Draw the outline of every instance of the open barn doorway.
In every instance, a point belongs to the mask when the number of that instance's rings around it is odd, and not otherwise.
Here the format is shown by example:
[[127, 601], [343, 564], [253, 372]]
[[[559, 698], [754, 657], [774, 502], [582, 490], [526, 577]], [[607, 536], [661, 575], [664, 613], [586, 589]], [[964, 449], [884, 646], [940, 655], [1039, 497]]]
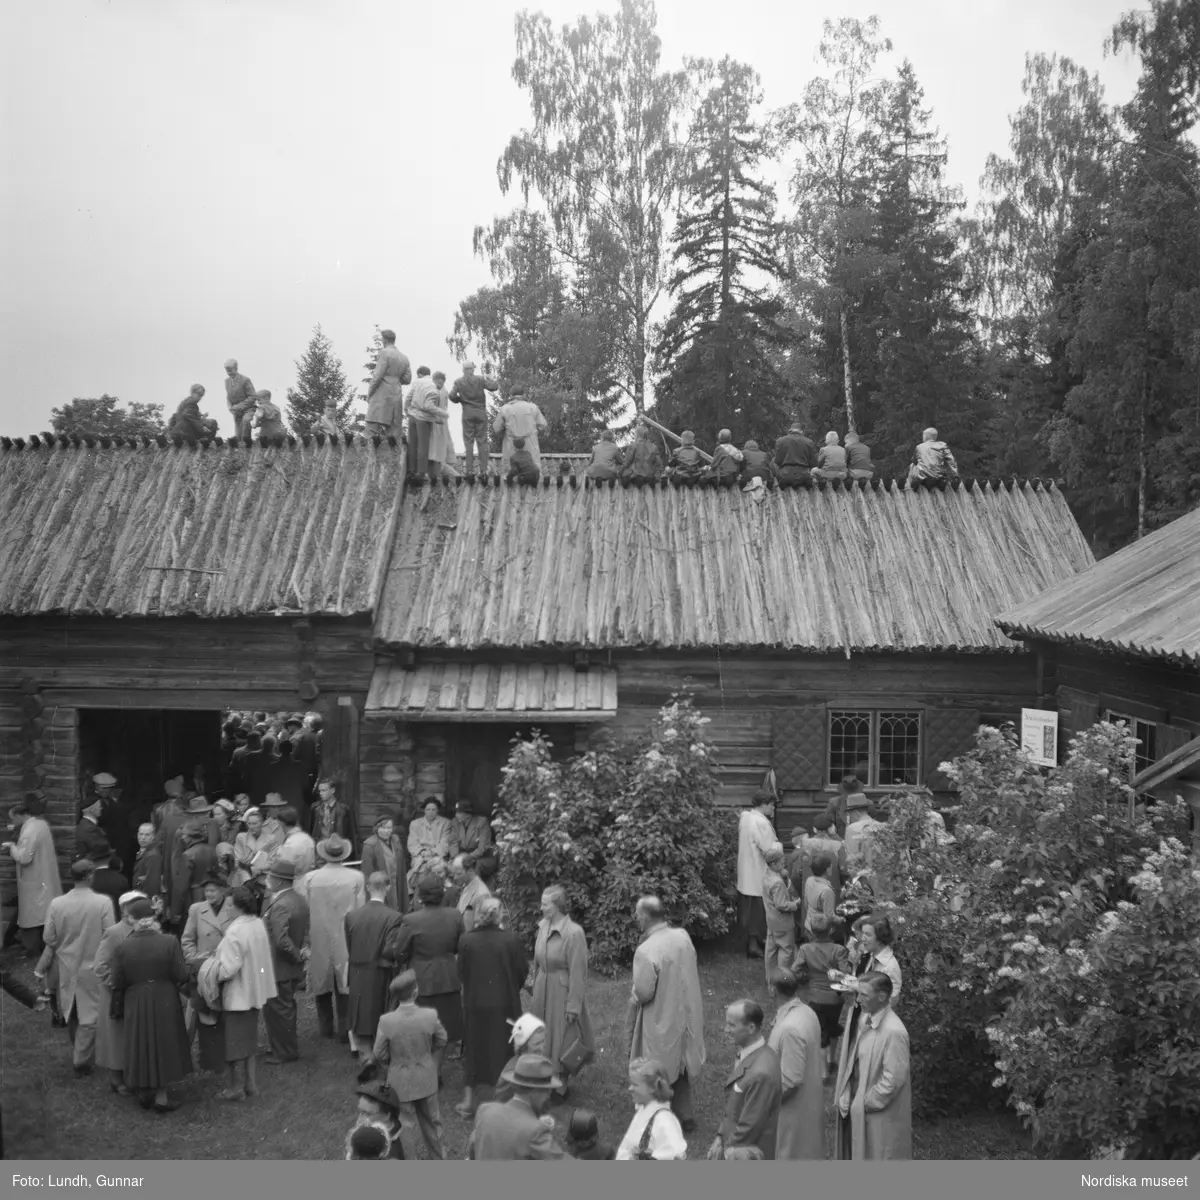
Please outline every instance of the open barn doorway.
[[118, 779], [117, 821], [107, 833], [116, 853], [121, 857], [127, 874], [137, 853], [136, 831], [138, 824], [149, 819], [154, 806], [164, 799], [164, 781], [182, 774], [186, 789], [204, 791], [221, 786], [221, 711], [198, 710], [80, 709], [78, 719], [78, 757], [82, 795], [90, 796], [92, 776], [105, 771]]

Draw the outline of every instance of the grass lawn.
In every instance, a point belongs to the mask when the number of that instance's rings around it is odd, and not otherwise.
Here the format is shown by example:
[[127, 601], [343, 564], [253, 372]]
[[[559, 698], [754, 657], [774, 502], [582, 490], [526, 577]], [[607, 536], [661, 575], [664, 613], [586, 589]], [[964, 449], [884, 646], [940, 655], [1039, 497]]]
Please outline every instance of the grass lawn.
[[[75, 1080], [65, 1030], [51, 1027], [48, 1013], [31, 1012], [0, 992], [0, 1070], [5, 1158], [16, 1159], [341, 1159], [345, 1137], [353, 1121], [356, 1065], [344, 1043], [318, 1039], [313, 1002], [301, 997], [301, 1061], [285, 1067], [259, 1066], [260, 1096], [241, 1104], [225, 1105], [214, 1100], [223, 1083], [215, 1076], [193, 1077], [177, 1090], [184, 1107], [166, 1117], [144, 1112], [132, 1101], [114, 1096], [101, 1073]], [[701, 1157], [716, 1131], [723, 1107], [722, 1080], [734, 1056], [721, 1038], [724, 1004], [743, 996], [755, 997], [770, 1013], [761, 964], [727, 952], [710, 951], [701, 955], [709, 1063], [694, 1097], [699, 1130], [689, 1139], [690, 1157]], [[589, 986], [589, 1005], [598, 1041], [598, 1058], [575, 1083], [570, 1102], [596, 1111], [605, 1141], [618, 1142], [631, 1114], [622, 1041], [629, 979], [624, 974], [612, 979], [594, 976]], [[914, 1127], [914, 1154], [919, 1159], [1016, 1159], [1037, 1157], [1015, 1118], [1004, 1114], [960, 1117]], [[452, 1108], [462, 1097], [460, 1061], [447, 1063], [441, 1106], [448, 1157], [462, 1158], [470, 1129]], [[404, 1141], [410, 1157], [424, 1152], [415, 1128]], [[833, 1148], [831, 1109], [827, 1123], [827, 1147]], [[569, 1108], [555, 1111], [565, 1121]]]

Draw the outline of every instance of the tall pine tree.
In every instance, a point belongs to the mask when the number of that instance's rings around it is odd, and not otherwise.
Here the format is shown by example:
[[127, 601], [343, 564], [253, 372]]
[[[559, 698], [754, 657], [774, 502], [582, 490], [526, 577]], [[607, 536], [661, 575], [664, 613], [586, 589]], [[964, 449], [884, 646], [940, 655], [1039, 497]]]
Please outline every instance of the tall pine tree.
[[324, 414], [326, 404], [332, 401], [336, 404], [336, 422], [343, 431], [350, 429], [353, 423], [352, 407], [354, 398], [354, 390], [347, 382], [341, 361], [334, 353], [331, 343], [319, 324], [315, 327], [304, 356], [296, 362], [297, 384], [287, 390], [287, 419], [292, 432], [298, 436], [307, 434]]
[[669, 284], [675, 303], [659, 334], [657, 360], [662, 374], [655, 387], [658, 420], [674, 428], [692, 427], [712, 440], [720, 427], [730, 427], [736, 439], [776, 437], [788, 417], [787, 386], [767, 351], [789, 340], [782, 321], [784, 306], [771, 287], [787, 276], [779, 252], [780, 230], [775, 218], [775, 191], [763, 177], [763, 163], [772, 156], [767, 133], [754, 114], [762, 100], [759, 78], [750, 67], [726, 57], [717, 65], [701, 60], [688, 63], [700, 86], [706, 88], [691, 126], [692, 167], [681, 185], [682, 206], [673, 238], [674, 270]]

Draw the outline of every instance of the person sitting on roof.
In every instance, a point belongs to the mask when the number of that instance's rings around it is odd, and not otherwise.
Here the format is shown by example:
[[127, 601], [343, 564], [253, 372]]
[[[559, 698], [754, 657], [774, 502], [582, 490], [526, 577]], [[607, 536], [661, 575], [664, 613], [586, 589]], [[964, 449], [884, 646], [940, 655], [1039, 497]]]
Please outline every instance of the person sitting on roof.
[[684, 481], [694, 481], [700, 479], [704, 473], [705, 464], [700, 452], [695, 446], [695, 433], [685, 429], [681, 435], [681, 445], [674, 450], [669, 471], [672, 478]]
[[748, 440], [743, 446], [743, 461], [740, 474], [740, 482], [745, 485], [756, 479], [760, 479], [765, 482], [770, 477], [771, 471], [769, 455], [760, 449], [758, 443], [753, 440]]
[[525, 438], [520, 437], [512, 439], [512, 452], [509, 462], [509, 468], [506, 479], [511, 482], [515, 479], [518, 483], [536, 485], [540, 480], [540, 471], [531, 454], [526, 448]]
[[732, 432], [728, 429], [721, 429], [718, 434], [718, 443], [714, 451], [712, 462], [708, 468], [708, 475], [720, 482], [736, 479], [740, 471], [744, 456], [741, 450], [732, 444]]
[[924, 430], [922, 442], [916, 446], [908, 477], [910, 482], [935, 482], [952, 480], [958, 477], [958, 470], [956, 462], [947, 444], [939, 440], [937, 428], [931, 427]]
[[849, 431], [845, 438], [845, 448], [849, 478], [869, 480], [873, 477], [874, 470], [869, 447], [862, 443], [857, 432]]
[[326, 401], [323, 414], [312, 426], [311, 433], [319, 433], [329, 436], [338, 436], [341, 431], [337, 419], [337, 398], [331, 397]]
[[621, 472], [622, 478], [636, 485], [653, 484], [661, 477], [663, 469], [662, 456], [648, 426], [643, 422], [638, 422], [635, 439], [625, 452]]
[[782, 484], [789, 485], [810, 482], [812, 469], [817, 463], [816, 451], [811, 441], [805, 437], [799, 423], [793, 423], [787, 434], [777, 440], [774, 457], [774, 469], [777, 480]]
[[614, 436], [611, 430], [605, 429], [601, 435], [600, 441], [593, 446], [591, 460], [585, 472], [586, 477], [599, 481], [614, 480], [618, 477], [621, 464], [621, 450], [616, 446]]
[[285, 436], [285, 429], [283, 425], [279, 408], [273, 404], [270, 391], [265, 389], [256, 392], [257, 410], [256, 424], [260, 437], [273, 438]]
[[836, 431], [830, 431], [825, 438], [825, 443], [817, 453], [817, 467], [812, 470], [812, 478], [817, 479], [845, 479], [847, 474], [847, 450], [839, 444], [839, 436]]
[[168, 435], [181, 437], [187, 440], [197, 440], [215, 435], [218, 426], [216, 420], [203, 417], [198, 404], [205, 394], [205, 388], [199, 384], [193, 384], [187, 397], [181, 401], [171, 418], [167, 431]]

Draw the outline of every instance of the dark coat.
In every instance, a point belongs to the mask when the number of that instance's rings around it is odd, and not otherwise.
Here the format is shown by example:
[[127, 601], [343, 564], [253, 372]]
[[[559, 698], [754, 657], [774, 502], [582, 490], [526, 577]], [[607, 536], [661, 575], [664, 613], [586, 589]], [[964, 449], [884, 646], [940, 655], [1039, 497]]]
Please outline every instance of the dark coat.
[[365, 905], [346, 914], [344, 924], [349, 957], [348, 966], [348, 1013], [349, 1029], [359, 1037], [374, 1038], [380, 1017], [388, 1008], [388, 987], [393, 976], [391, 964], [385, 957], [385, 946], [388, 936], [401, 919], [400, 914], [382, 902], [369, 900]]
[[174, 920], [183, 920], [191, 904], [204, 900], [204, 882], [216, 864], [215, 849], [205, 840], [183, 850], [177, 864], [177, 868], [173, 873], [170, 912]]
[[305, 964], [300, 952], [308, 938], [311, 918], [308, 901], [291, 887], [267, 897], [262, 915], [271, 948], [276, 980], [295, 980], [305, 977]]
[[134, 889], [142, 891], [150, 898], [163, 893], [162, 853], [155, 844], [144, 851], [140, 851], [134, 863], [131, 882]]
[[151, 930], [135, 931], [114, 948], [112, 964], [112, 1018], [124, 1020], [124, 1082], [130, 1088], [161, 1089], [186, 1077], [192, 1070], [191, 1051], [184, 1021], [179, 989], [189, 980], [180, 944], [174, 937]]
[[[332, 816], [330, 834], [335, 833], [344, 840], [349, 841], [354, 848], [355, 854], [360, 850], [356, 826], [348, 806], [340, 801], [335, 801]], [[308, 820], [308, 832], [317, 841], [323, 840], [328, 834], [320, 832], [321, 806], [319, 800], [311, 809]]]
[[389, 935], [385, 953], [401, 970], [410, 966], [417, 976], [419, 996], [424, 996], [456, 992], [460, 990], [457, 956], [460, 941], [465, 932], [463, 917], [457, 910], [439, 907], [423, 907], [405, 915]]
[[817, 452], [813, 442], [800, 433], [788, 433], [777, 440], [774, 457], [774, 465], [777, 471], [786, 468], [799, 468], [804, 471], [809, 471], [817, 465]]
[[496, 928], [478, 928], [464, 934], [459, 943], [458, 955], [459, 973], [462, 985], [466, 1035], [464, 1046], [464, 1075], [467, 1086], [491, 1086], [495, 1084], [508, 1058], [511, 1028], [508, 1022], [517, 1020], [522, 1013], [521, 988], [528, 973], [528, 959], [520, 938], [513, 932]]
[[291, 739], [293, 749], [292, 754], [293, 760], [303, 765], [311, 777], [316, 775], [319, 766], [320, 758], [319, 740], [316, 734], [307, 729], [299, 735]]
[[119, 897], [130, 889], [128, 881], [124, 875], [117, 871], [106, 866], [96, 870], [92, 884], [93, 891], [109, 897], [113, 906], [114, 920], [120, 920]]
[[306, 766], [288, 755], [283, 755], [270, 768], [266, 774], [267, 792], [277, 792], [286, 803], [297, 810], [300, 828], [307, 828], [310, 794], [310, 775]]
[[780, 1061], [776, 1053], [764, 1044], [741, 1064], [735, 1065], [725, 1080], [725, 1112], [720, 1127], [720, 1133], [725, 1149], [738, 1146], [757, 1146], [765, 1159], [774, 1160], [777, 1127], [781, 1102], [782, 1082]]
[[240, 762], [245, 791], [249, 794], [252, 806], [260, 806], [271, 789], [269, 783], [272, 770], [278, 764], [278, 758], [264, 750], [248, 751]]
[[743, 462], [740, 475], [741, 482], [747, 482], [751, 479], [756, 478], [769, 479], [771, 474], [770, 459], [767, 453], [761, 450], [743, 450]]
[[174, 853], [176, 836], [179, 830], [190, 818], [184, 811], [183, 806], [174, 800], [168, 800], [154, 809], [153, 820], [159, 835], [159, 847], [162, 857], [162, 887], [165, 895], [170, 896], [172, 880], [172, 871], [175, 861]]
[[97, 824], [86, 818], [82, 818], [76, 826], [75, 837], [75, 848], [76, 858], [87, 858], [97, 865], [106, 865], [113, 852], [111, 845], [106, 834]]

